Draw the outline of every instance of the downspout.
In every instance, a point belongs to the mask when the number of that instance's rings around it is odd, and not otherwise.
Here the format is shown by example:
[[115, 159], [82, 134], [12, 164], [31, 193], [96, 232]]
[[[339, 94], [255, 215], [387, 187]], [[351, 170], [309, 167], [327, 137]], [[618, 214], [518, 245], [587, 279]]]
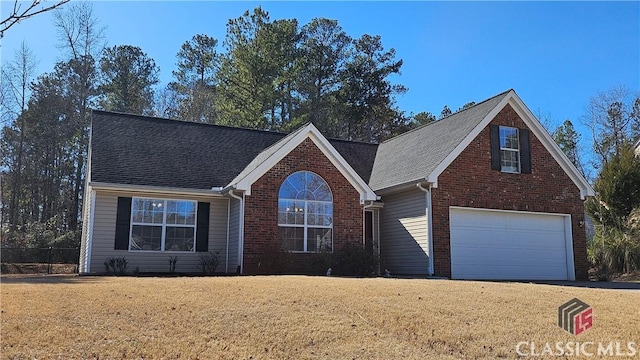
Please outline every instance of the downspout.
[[92, 242], [93, 244], [93, 233], [95, 217], [95, 212], [96, 194], [95, 190], [91, 189], [90, 194], [90, 202], [91, 200], [90, 208], [89, 223], [87, 229], [87, 244], [86, 259], [85, 272], [89, 273], [91, 270]]
[[431, 192], [432, 188], [432, 183], [428, 183], [428, 188], [424, 188], [420, 182], [415, 185], [426, 194], [426, 198], [427, 214], [427, 227], [428, 247], [429, 251], [428, 264], [428, 275], [433, 277], [434, 271], [434, 264], [433, 237], [433, 228], [432, 205], [432, 196]]
[[226, 247], [226, 256], [225, 269], [225, 273], [228, 273], [229, 257], [229, 253], [230, 233], [230, 199], [228, 199], [228, 207], [227, 226]]
[[243, 256], [244, 234], [244, 193], [242, 197], [237, 195], [233, 193], [233, 189], [230, 189], [228, 193], [231, 197], [236, 199], [240, 201], [239, 216], [239, 227], [238, 232], [239, 236], [238, 243], [238, 252], [239, 258], [238, 265], [240, 269], [240, 274], [244, 273], [243, 272]]

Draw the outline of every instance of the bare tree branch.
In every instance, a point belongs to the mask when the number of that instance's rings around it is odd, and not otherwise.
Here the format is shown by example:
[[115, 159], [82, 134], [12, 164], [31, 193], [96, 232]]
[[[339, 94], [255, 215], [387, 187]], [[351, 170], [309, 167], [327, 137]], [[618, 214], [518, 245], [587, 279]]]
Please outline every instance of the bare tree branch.
[[42, 4], [47, 0], [32, 0], [30, 4], [23, 10], [21, 9], [21, 5], [18, 0], [15, 0], [13, 8], [10, 14], [0, 22], [0, 39], [4, 37], [4, 32], [17, 23], [21, 21], [42, 13], [52, 10], [70, 1], [71, 0], [57, 0], [57, 2], [49, 6]]

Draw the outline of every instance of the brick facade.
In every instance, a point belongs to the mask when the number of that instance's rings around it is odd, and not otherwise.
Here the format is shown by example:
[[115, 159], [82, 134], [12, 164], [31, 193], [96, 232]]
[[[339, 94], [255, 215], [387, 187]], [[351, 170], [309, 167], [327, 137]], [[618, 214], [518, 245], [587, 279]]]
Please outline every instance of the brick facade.
[[[449, 166], [439, 177], [438, 186], [432, 193], [433, 211], [434, 263], [436, 275], [451, 277], [449, 206], [455, 206], [509, 210], [571, 214], [572, 223], [573, 245], [576, 280], [586, 280], [588, 268], [586, 257], [586, 240], [585, 229], [578, 224], [585, 217], [583, 202], [580, 198], [580, 191], [538, 139], [531, 132], [531, 174], [512, 174], [491, 170], [490, 131], [488, 125]], [[509, 104], [492, 120], [491, 124], [521, 128], [528, 128]]]
[[[322, 152], [311, 139], [307, 138], [252, 185], [250, 197], [246, 195], [244, 235], [244, 273], [249, 274], [277, 272], [304, 273], [318, 273], [326, 270], [325, 263], [327, 254], [297, 253], [277, 254], [278, 244], [278, 194], [280, 186], [289, 175], [297, 171], [311, 171], [319, 175], [328, 183], [333, 195], [333, 244], [334, 256], [338, 255], [346, 242], [352, 241], [361, 244], [363, 240], [363, 210], [360, 204], [360, 194]], [[269, 256], [286, 257], [286, 269], [274, 269], [264, 264], [273, 260]]]

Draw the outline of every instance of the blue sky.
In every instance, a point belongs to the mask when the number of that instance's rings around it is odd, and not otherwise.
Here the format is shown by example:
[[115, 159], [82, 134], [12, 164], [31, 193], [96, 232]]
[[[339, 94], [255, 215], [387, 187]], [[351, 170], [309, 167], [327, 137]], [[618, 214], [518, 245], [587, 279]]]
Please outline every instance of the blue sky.
[[[534, 114], [549, 117], [557, 124], [569, 117], [588, 140], [589, 135], [580, 123], [590, 98], [599, 92], [621, 85], [640, 92], [640, 2], [634, 2], [389, 2], [247, 2], [95, 1], [93, 10], [106, 30], [108, 46], [129, 44], [141, 47], [160, 66], [162, 86], [171, 80], [171, 71], [175, 69], [175, 56], [181, 44], [196, 34], [201, 33], [216, 37], [222, 45], [228, 19], [241, 16], [244, 11], [260, 5], [270, 13], [272, 19], [297, 18], [302, 26], [315, 17], [335, 18], [348, 34], [355, 38], [365, 34], [380, 35], [386, 48], [395, 48], [399, 59], [403, 59], [402, 75], [393, 80], [408, 87], [409, 91], [397, 99], [399, 107], [407, 112], [429, 111], [438, 114], [446, 103], [453, 111], [469, 101], [480, 101], [513, 87]], [[38, 73], [51, 71], [59, 55], [56, 45], [56, 37], [50, 14], [43, 14], [16, 25], [5, 33], [1, 48], [3, 62], [9, 61], [22, 40], [34, 51], [39, 61]], [[2, 0], [2, 14], [13, 1]]]

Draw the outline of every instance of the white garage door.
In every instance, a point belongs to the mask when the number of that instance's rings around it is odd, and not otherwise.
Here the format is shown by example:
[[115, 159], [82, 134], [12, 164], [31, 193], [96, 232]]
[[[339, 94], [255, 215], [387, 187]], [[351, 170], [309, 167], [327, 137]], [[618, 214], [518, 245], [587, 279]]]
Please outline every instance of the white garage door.
[[571, 280], [575, 278], [573, 268], [570, 220], [569, 215], [542, 214], [523, 212], [450, 207], [450, 234], [452, 279], [501, 279], [524, 280]]

